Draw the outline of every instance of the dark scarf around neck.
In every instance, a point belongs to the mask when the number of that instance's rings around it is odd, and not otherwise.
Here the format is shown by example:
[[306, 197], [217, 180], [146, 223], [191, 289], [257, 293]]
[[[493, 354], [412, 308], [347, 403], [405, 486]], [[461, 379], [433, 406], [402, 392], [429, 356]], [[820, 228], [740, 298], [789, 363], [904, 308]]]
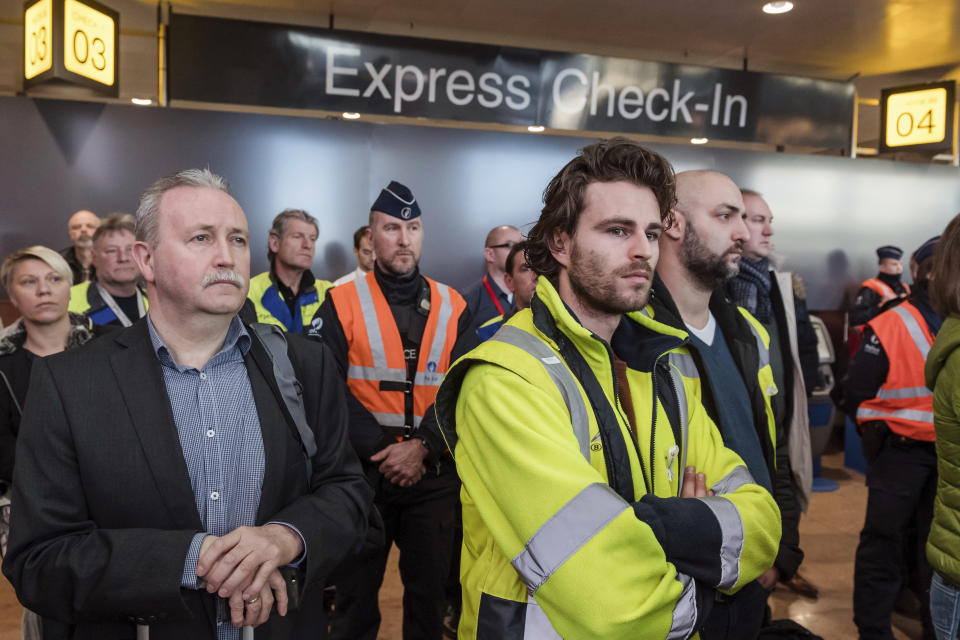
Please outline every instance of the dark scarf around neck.
[[772, 304], [770, 295], [772, 286], [772, 280], [770, 272], [769, 259], [765, 258], [755, 261], [743, 257], [740, 262], [740, 271], [738, 276], [731, 280], [728, 286], [729, 293], [736, 304], [745, 308], [762, 323], [770, 323], [773, 318]]

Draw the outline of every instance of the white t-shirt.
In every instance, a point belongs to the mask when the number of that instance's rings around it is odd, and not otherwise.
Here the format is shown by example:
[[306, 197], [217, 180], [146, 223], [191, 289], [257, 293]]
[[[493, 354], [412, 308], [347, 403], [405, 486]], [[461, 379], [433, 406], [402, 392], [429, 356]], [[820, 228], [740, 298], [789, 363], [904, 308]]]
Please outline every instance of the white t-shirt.
[[714, 316], [708, 310], [708, 323], [701, 329], [697, 329], [685, 322], [685, 324], [689, 332], [696, 337], [709, 346], [712, 345], [715, 335], [717, 324]]

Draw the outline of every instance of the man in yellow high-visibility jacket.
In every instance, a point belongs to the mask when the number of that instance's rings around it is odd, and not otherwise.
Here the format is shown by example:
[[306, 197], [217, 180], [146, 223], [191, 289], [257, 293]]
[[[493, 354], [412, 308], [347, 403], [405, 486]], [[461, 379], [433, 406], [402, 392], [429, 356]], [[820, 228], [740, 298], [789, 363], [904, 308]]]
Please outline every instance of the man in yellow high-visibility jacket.
[[733, 592], [771, 566], [780, 539], [780, 517], [771, 495], [754, 482], [739, 456], [727, 448], [701, 405], [696, 368], [684, 345], [687, 334], [643, 315], [658, 255], [658, 241], [676, 197], [673, 170], [664, 158], [628, 140], [614, 139], [585, 147], [548, 185], [542, 216], [528, 236], [527, 261], [541, 276], [530, 308], [514, 315], [496, 335], [459, 360], [448, 373], [437, 395], [437, 416], [454, 454], [462, 484], [464, 538], [461, 576], [464, 597], [459, 638], [688, 638], [696, 635], [716, 591]]

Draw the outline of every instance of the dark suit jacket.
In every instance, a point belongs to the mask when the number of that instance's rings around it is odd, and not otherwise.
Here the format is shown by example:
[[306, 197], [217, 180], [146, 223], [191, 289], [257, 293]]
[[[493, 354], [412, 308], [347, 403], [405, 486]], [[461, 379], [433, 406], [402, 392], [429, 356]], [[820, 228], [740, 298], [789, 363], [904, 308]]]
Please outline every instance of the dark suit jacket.
[[[45, 616], [77, 624], [76, 638], [107, 640], [133, 637], [136, 622], [150, 624], [152, 639], [215, 639], [215, 599], [205, 592], [179, 588], [190, 538], [202, 528], [158, 359], [144, 321], [78, 349], [35, 362], [17, 448], [11, 536], [3, 568], [25, 606]], [[263, 433], [265, 472], [256, 525], [277, 520], [295, 525], [305, 537], [307, 556], [301, 568], [301, 584], [307, 587], [301, 609], [257, 628], [256, 638], [317, 638], [322, 628], [321, 583], [341, 558], [363, 540], [372, 494], [348, 441], [344, 383], [327, 348], [295, 336], [289, 336], [289, 354], [304, 390], [305, 411], [319, 445], [309, 485], [300, 440], [279, 395], [269, 356], [256, 338], [245, 359]]]

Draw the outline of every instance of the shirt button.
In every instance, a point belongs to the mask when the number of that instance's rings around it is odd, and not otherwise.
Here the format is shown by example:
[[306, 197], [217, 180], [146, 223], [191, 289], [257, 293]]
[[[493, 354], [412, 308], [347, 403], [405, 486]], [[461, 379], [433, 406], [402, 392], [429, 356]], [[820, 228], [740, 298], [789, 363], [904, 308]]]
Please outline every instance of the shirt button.
[[219, 499], [221, 494], [217, 491], [212, 491], [210, 495], [211, 500], [215, 501]]
[[208, 429], [206, 433], [207, 437], [214, 437], [215, 435], [215, 430], [211, 429]]
[[207, 379], [207, 375], [205, 372], [201, 372], [199, 375], [200, 379], [205, 380]]

